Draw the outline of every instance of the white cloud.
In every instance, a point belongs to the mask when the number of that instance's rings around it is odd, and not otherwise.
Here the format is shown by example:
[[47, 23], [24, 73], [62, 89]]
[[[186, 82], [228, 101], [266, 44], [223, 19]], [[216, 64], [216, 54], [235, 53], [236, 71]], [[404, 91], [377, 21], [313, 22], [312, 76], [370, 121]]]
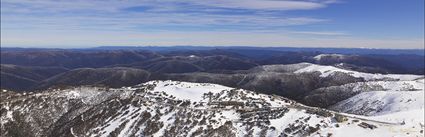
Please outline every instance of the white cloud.
[[[1, 46], [8, 46], [91, 46], [114, 45], [187, 45], [222, 46], [244, 45], [251, 46], [292, 46], [315, 47], [344, 47], [399, 48], [424, 48], [423, 38], [394, 40], [357, 38], [344, 31], [316, 31], [312, 30], [298, 31], [292, 31], [290, 27], [333, 22], [329, 19], [305, 16], [292, 16], [286, 13], [290, 10], [312, 10], [326, 7], [331, 4], [340, 2], [335, 0], [237, 0], [164, 0], [160, 1], [152, 0], [64, 0], [1, 0]], [[142, 11], [126, 11], [127, 8], [140, 7]]]
[[299, 34], [315, 35], [328, 36], [343, 36], [350, 35], [344, 32], [339, 32], [323, 31], [293, 31], [290, 33]]
[[313, 1], [305, 0], [164, 0], [160, 1], [152, 0], [124, 0], [126, 1], [118, 0], [93, 0], [89, 1], [83, 0], [72, 0], [67, 1], [49, 0], [2, 0], [1, 3], [13, 4], [17, 5], [17, 4], [26, 6], [31, 7], [35, 9], [57, 11], [82, 10], [86, 9], [93, 10], [113, 11], [117, 9], [125, 7], [140, 6], [151, 6], [159, 8], [171, 8], [168, 6], [179, 6], [175, 3], [185, 3], [195, 5], [201, 5], [214, 7], [229, 8], [247, 9], [266, 10], [303, 10], [316, 9], [325, 7], [329, 4], [335, 3], [335, 0], [317, 0]]
[[316, 2], [303, 1], [299, 0], [300, 1], [284, 0], [208, 0], [200, 1], [198, 0], [197, 3], [205, 5], [221, 7], [226, 8], [234, 8], [249, 9], [253, 9], [274, 10], [302, 10], [315, 9], [322, 8], [326, 6], [324, 3]]
[[[122, 3], [113, 4], [112, 8], [105, 11], [106, 3], [93, 4], [99, 1], [88, 4], [66, 2], [62, 5], [57, 2], [40, 2], [32, 1], [27, 3], [29, 8], [34, 10], [33, 11], [20, 7], [10, 6], [10, 4], [2, 5], [2, 29], [14, 29], [25, 28], [47, 30], [90, 29], [133, 31], [147, 31], [144, 29], [157, 29], [158, 31], [172, 29], [178, 29], [181, 27], [191, 28], [187, 30], [209, 29], [213, 31], [220, 30], [234, 30], [247, 31], [267, 29], [273, 27], [277, 30], [286, 26], [291, 26], [311, 24], [330, 21], [328, 19], [324, 19], [308, 17], [301, 17], [279, 16], [261, 13], [257, 14], [213, 14], [198, 12], [200, 13], [183, 13], [175, 11], [165, 12], [167, 13], [157, 12], [158, 10], [142, 12], [137, 12], [119, 11], [130, 6]], [[18, 3], [25, 0], [17, 0]], [[147, 5], [153, 4], [149, 2]]]
[[[151, 25], [156, 25], [158, 29], [165, 28], [169, 25], [172, 25], [167, 28], [178, 26], [191, 27], [195, 29], [199, 27], [215, 29], [232, 29], [249, 30], [274, 27], [279, 28], [286, 26], [303, 25], [324, 22], [330, 20], [311, 17], [280, 15], [274, 15], [275, 11], [268, 10], [289, 10], [312, 9], [324, 7], [323, 1], [298, 1], [276, 0], [246, 0], [242, 1], [238, 0], [166, 0], [162, 1], [150, 0], [94, 0], [90, 1], [82, 0], [63, 1], [51, 0], [2, 0], [1, 8], [3, 29], [18, 27], [49, 29], [55, 29], [63, 25], [58, 29], [77, 28], [96, 28], [103, 29], [100, 27], [111, 28], [106, 24], [118, 24], [111, 27], [126, 28], [138, 28]], [[233, 10], [220, 8], [234, 8], [251, 10], [249, 14], [235, 14]], [[133, 12], [126, 11], [127, 8], [147, 8], [147, 11]], [[196, 7], [200, 5], [207, 7]]]

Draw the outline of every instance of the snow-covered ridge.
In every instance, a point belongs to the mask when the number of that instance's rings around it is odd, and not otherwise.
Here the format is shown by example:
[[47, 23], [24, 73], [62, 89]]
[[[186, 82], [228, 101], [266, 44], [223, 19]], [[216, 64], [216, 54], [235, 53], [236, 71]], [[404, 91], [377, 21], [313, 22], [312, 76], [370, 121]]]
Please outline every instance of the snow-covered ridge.
[[186, 100], [196, 101], [200, 101], [205, 100], [201, 97], [205, 94], [210, 92], [213, 93], [218, 93], [221, 91], [228, 90], [232, 89], [232, 88], [214, 84], [204, 83], [196, 83], [198, 84], [186, 82], [168, 81], [152, 81], [146, 83], [147, 85], [151, 84], [155, 84], [156, 85], [152, 92], [164, 92], [177, 98], [177, 99]]
[[403, 80], [405, 81], [418, 79], [424, 77], [423, 75], [419, 75], [399, 74], [378, 74], [366, 73], [348, 70], [338, 68], [331, 66], [327, 66], [314, 64], [310, 64], [309, 66], [296, 70], [295, 73], [315, 72], [320, 72], [322, 77], [327, 77], [337, 72], [340, 72], [345, 73], [357, 78], [362, 78], [368, 81], [371, 80], [384, 80], [386, 79]]
[[[424, 112], [424, 108], [425, 104], [424, 97], [425, 79], [419, 79], [412, 81], [381, 81], [363, 82], [364, 84], [360, 86], [353, 89], [353, 92], [360, 92], [359, 94], [347, 99], [340, 102], [331, 107], [331, 109], [337, 110], [348, 113], [352, 113], [365, 115], [378, 116], [409, 111], [422, 110], [416, 112], [423, 112], [417, 115], [423, 116]], [[361, 87], [365, 84], [369, 86], [379, 87], [378, 90], [366, 91], [362, 91]], [[415, 116], [415, 114], [410, 115], [405, 117]], [[414, 118], [420, 118], [419, 116]]]
[[346, 85], [354, 85], [353, 92], [364, 92], [364, 87], [376, 87], [375, 90], [368, 90], [371, 91], [419, 91], [424, 90], [425, 87], [424, 86], [425, 79], [424, 78], [420, 78], [415, 80], [409, 81], [370, 81], [364, 82], [350, 83]]
[[[251, 91], [241, 89], [237, 89], [229, 87], [216, 84], [204, 83], [195, 83], [187, 82], [173, 81], [167, 80], [169, 81], [151, 81], [141, 85], [157, 85], [153, 89], [148, 92], [163, 92], [169, 95], [174, 97], [175, 99], [184, 100], [189, 100], [193, 102], [207, 102], [209, 99], [205, 96], [208, 94], [220, 94], [215, 98], [221, 101], [245, 101], [240, 98], [260, 99], [265, 100], [269, 103], [277, 103], [270, 101], [270, 98], [275, 98], [278, 96], [267, 95], [263, 94], [259, 94]], [[285, 101], [289, 101], [289, 99], [285, 99]], [[227, 94], [233, 94], [230, 96]]]
[[309, 63], [296, 63], [298, 64], [278, 65], [265, 65], [256, 67], [252, 69], [251, 70], [251, 71], [258, 72], [267, 72], [288, 73], [308, 73], [319, 72], [321, 73], [320, 77], [327, 77], [332, 76], [337, 73], [344, 73], [357, 78], [362, 78], [367, 81], [391, 80], [396, 81], [394, 80], [410, 81], [422, 78], [425, 76], [421, 75], [397, 74], [389, 74], [369, 73], [361, 72], [343, 69], [332, 66], [320, 65]]
[[300, 69], [307, 67], [311, 65], [311, 63], [300, 63], [296, 64], [291, 64], [285, 65], [281, 64], [275, 65], [264, 65], [253, 68], [255, 70], [270, 72], [294, 72]]
[[347, 56], [346, 55], [340, 54], [320, 54], [318, 55], [314, 57], [312, 57], [316, 60], [321, 60], [323, 58], [330, 58], [343, 59]]
[[424, 111], [424, 91], [423, 90], [419, 91], [381, 91], [363, 92], [357, 95], [346, 100], [342, 101], [334, 106], [333, 109], [343, 110], [345, 112], [352, 113], [356, 113], [368, 115], [383, 115], [388, 114], [405, 111], [415, 110], [419, 109]]

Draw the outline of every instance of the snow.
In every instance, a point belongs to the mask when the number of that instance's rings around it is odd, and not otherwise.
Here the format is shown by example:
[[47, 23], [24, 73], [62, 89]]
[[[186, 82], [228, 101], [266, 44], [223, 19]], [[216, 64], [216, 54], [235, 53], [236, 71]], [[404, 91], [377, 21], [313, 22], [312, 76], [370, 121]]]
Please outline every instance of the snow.
[[302, 68], [303, 68], [307, 67], [311, 65], [310, 63], [297, 63], [299, 64], [295, 64], [281, 65], [283, 64], [275, 65], [265, 65], [253, 68], [255, 71], [255, 69], [259, 69], [263, 71], [270, 72], [293, 72]]
[[[152, 92], [158, 91], [159, 92], [163, 91], [169, 95], [171, 95], [177, 98], [177, 99], [194, 101], [199, 102], [203, 100], [202, 96], [206, 93], [212, 92], [213, 93], [218, 93], [224, 90], [229, 90], [233, 88], [231, 88], [219, 85], [214, 84], [198, 83], [181, 82], [171, 81], [155, 81], [157, 85]], [[177, 86], [173, 86], [171, 85], [176, 85], [174, 84], [178, 84]], [[154, 82], [149, 82], [152, 83]]]
[[[360, 122], [353, 122], [351, 117], [347, 122], [339, 123], [340, 127], [328, 128], [320, 130], [314, 137], [319, 137], [319, 135], [326, 135], [329, 133], [336, 137], [352, 137], [375, 136], [388, 136], [398, 137], [411, 136], [415, 137], [419, 136], [423, 136], [423, 133], [420, 133], [420, 130], [423, 130], [424, 113], [424, 109], [412, 110], [402, 112], [398, 112], [390, 114], [378, 116], [366, 116], [350, 115], [357, 118], [365, 119], [369, 119], [366, 121], [360, 120]], [[361, 122], [363, 122], [377, 126], [377, 128], [373, 129], [366, 129], [357, 125]], [[393, 124], [385, 124], [377, 122], [372, 122], [375, 121], [381, 121], [389, 123], [395, 123]], [[405, 124], [399, 124], [405, 122]]]
[[416, 109], [399, 112], [384, 115], [374, 116], [368, 117], [371, 119], [382, 121], [386, 121], [396, 123], [400, 123], [405, 122], [406, 125], [411, 126], [421, 126], [421, 123], [423, 126], [424, 121], [424, 117], [425, 113], [423, 108], [421, 109]]
[[79, 88], [68, 89], [62, 92], [61, 92], [60, 96], [63, 97], [70, 99], [85, 98], [95, 96], [97, 94], [99, 94], [98, 89], [99, 88], [85, 87], [77, 87]]
[[7, 110], [6, 113], [5, 117], [0, 117], [0, 125], [4, 126], [3, 125], [7, 122], [10, 121], [14, 121], [13, 117], [12, 113], [13, 115], [13, 111], [11, 111], [9, 106], [6, 106], [3, 108]]
[[108, 137], [106, 136], [110, 134], [109, 133], [113, 132], [116, 128], [118, 128], [121, 123], [121, 121], [118, 121], [116, 118], [114, 121], [110, 122], [108, 122], [109, 126], [108, 126], [103, 130], [104, 131], [99, 133], [104, 133], [100, 136], [103, 137]]
[[386, 89], [388, 90], [386, 91], [399, 91], [416, 90], [423, 90], [424, 88], [424, 81], [425, 79], [417, 79], [419, 80], [409, 81], [379, 81], [367, 82], [367, 84], [372, 85], [379, 85]]
[[124, 127], [118, 136], [124, 136], [132, 130], [134, 130], [135, 129], [130, 127], [136, 123], [138, 119], [136, 118], [131, 118], [132, 116], [137, 115], [141, 113], [142, 112], [138, 111], [137, 112], [138, 108], [131, 106], [126, 110], [120, 110], [120, 112], [130, 111], [125, 115], [120, 115], [120, 117], [115, 117], [117, 118], [107, 120], [109, 125], [108, 124], [105, 128], [99, 127], [97, 128], [100, 129], [104, 129], [98, 133], [102, 133], [101, 137], [106, 137], [112, 132], [116, 129], [127, 120], [129, 121], [124, 125]]
[[339, 54], [320, 54], [318, 55], [314, 57], [312, 57], [316, 60], [320, 60], [325, 57], [330, 57], [335, 58], [342, 59], [346, 56], [345, 55]]
[[297, 73], [314, 72], [319, 71], [317, 72], [321, 72], [321, 77], [327, 77], [335, 73], [335, 72], [339, 72], [346, 73], [354, 77], [359, 78], [363, 78], [368, 81], [371, 80], [377, 80], [387, 78], [389, 78], [401, 80], [413, 80], [425, 77], [422, 75], [418, 75], [398, 74], [381, 74], [375, 73], [377, 74], [366, 73], [342, 69], [331, 66], [327, 66], [312, 64], [309, 65], [309, 66], [302, 68], [294, 72]]
[[[174, 113], [168, 113], [168, 114], [161, 117], [160, 120], [161, 121], [164, 123], [164, 127], [166, 127], [170, 125], [172, 125], [175, 120], [174, 116], [173, 118]], [[153, 135], [154, 136], [160, 136], [164, 134], [164, 132], [165, 128], [161, 128], [158, 132]]]
[[375, 136], [386, 137], [394, 136], [394, 134], [390, 129], [384, 128], [370, 129], [365, 129], [361, 127], [357, 126], [357, 124], [353, 124], [353, 125], [344, 126], [339, 128], [329, 128], [318, 132], [321, 134], [312, 135], [314, 136], [312, 137], [321, 137], [319, 136], [321, 135], [325, 135], [325, 136], [330, 133], [332, 136], [339, 137], [366, 137], [370, 136], [371, 137]]
[[[132, 92], [139, 89], [136, 87], [127, 87], [116, 89], [111, 89], [107, 92], [100, 89], [92, 88], [77, 88], [68, 90], [58, 91], [56, 95], [68, 99], [80, 99], [91, 103], [96, 104], [94, 99], [100, 99], [102, 94], [106, 97], [118, 97], [122, 99], [140, 99], [145, 102], [139, 104], [140, 106], [129, 104], [125, 105], [116, 111], [115, 117], [110, 117], [93, 128], [89, 131], [98, 131], [99, 135], [87, 134], [94, 136], [107, 136], [122, 125], [122, 129], [117, 136], [129, 136], [133, 133], [140, 135], [147, 124], [137, 125], [141, 127], [134, 127], [141, 119], [143, 112], [149, 112], [151, 116], [159, 115], [159, 119], [154, 122], [162, 122], [163, 126], [155, 133], [151, 136], [164, 136], [166, 130], [172, 126], [179, 117], [177, 112], [184, 112], [184, 114], [191, 113], [193, 120], [199, 121], [203, 118], [194, 118], [195, 113], [201, 114], [209, 119], [205, 124], [199, 124], [194, 125], [187, 130], [187, 136], [191, 135], [200, 127], [206, 128], [208, 124], [215, 128], [219, 127], [228, 121], [232, 121], [235, 133], [239, 136], [248, 134], [247, 128], [253, 125], [252, 130], [254, 136], [261, 136], [263, 128], [260, 126], [274, 127], [275, 130], [268, 129], [266, 136], [279, 136], [282, 131], [290, 124], [296, 126], [302, 125], [307, 126], [313, 126], [320, 125], [320, 130], [309, 136], [325, 136], [329, 133], [336, 137], [365, 136], [419, 136], [424, 135], [418, 132], [423, 129], [424, 121], [424, 78], [410, 81], [379, 81], [365, 82], [364, 84], [381, 86], [386, 90], [363, 92], [339, 103], [334, 107], [340, 107], [344, 112], [355, 111], [362, 111], [366, 108], [380, 108], [368, 113], [371, 116], [363, 116], [351, 114], [338, 113], [348, 117], [348, 121], [337, 123], [333, 116], [327, 117], [317, 115], [306, 112], [308, 106], [303, 105], [279, 96], [260, 94], [245, 90], [232, 88], [215, 84], [182, 82], [174, 81], [153, 81], [145, 83], [147, 85], [156, 85], [151, 89], [140, 92]], [[258, 106], [265, 106], [288, 110], [282, 117], [274, 117], [269, 119], [270, 125], [260, 125], [249, 123], [252, 117], [244, 119], [241, 115], [263, 112], [263, 109], [258, 110], [258, 107], [253, 110], [247, 107], [241, 109], [249, 112], [242, 112], [238, 109], [227, 107], [223, 108], [207, 105], [200, 107], [193, 105], [189, 107], [170, 106], [174, 104], [167, 104], [168, 99], [175, 100], [189, 100], [193, 104], [208, 101], [202, 96], [210, 92], [216, 94], [219, 101], [240, 101], [245, 103], [249, 101], [256, 102]], [[357, 125], [362, 121], [370, 124], [377, 125], [377, 129], [366, 129]], [[6, 106], [6, 116], [2, 116], [2, 121], [7, 118], [11, 117], [10, 108]], [[155, 98], [161, 98], [167, 101], [159, 102]], [[353, 123], [354, 119], [361, 121]], [[74, 130], [71, 127], [71, 133], [74, 134]], [[32, 96], [40, 96], [38, 93]], [[138, 88], [144, 88], [142, 85]], [[177, 97], [175, 99], [169, 96]], [[164, 93], [168, 95], [164, 97]], [[400, 125], [403, 121], [404, 125]], [[249, 99], [242, 99], [242, 97]]]
[[233, 110], [229, 110], [227, 111], [223, 111], [222, 113], [222, 117], [223, 115], [226, 119], [231, 120], [235, 120], [239, 119], [239, 114], [235, 112], [237, 111]]
[[70, 128], [71, 135], [74, 137], [76, 137], [75, 132], [74, 134], [73, 128]]
[[425, 102], [424, 97], [424, 90], [425, 86], [424, 83], [424, 79], [419, 79], [414, 81], [383, 81], [365, 82], [369, 85], [376, 85], [381, 86], [386, 90], [382, 91], [374, 91], [362, 92], [361, 89], [354, 89], [356, 90], [360, 90], [361, 93], [340, 102], [329, 108], [340, 111], [345, 112], [357, 113], [367, 115], [374, 115], [372, 116], [382, 115], [404, 111], [407, 111], [420, 109], [424, 109]]
[[[131, 130], [134, 130], [134, 128], [131, 128], [132, 125], [136, 123], [138, 119], [134, 118], [130, 118], [130, 117], [134, 116], [130, 114], [134, 114], [132, 113], [134, 112], [138, 109], [135, 107], [131, 106], [129, 109], [129, 113], [126, 115], [125, 115], [124, 119], [129, 120], [128, 124], [127, 122], [124, 128], [120, 134], [117, 136], [129, 136], [126, 134], [130, 133]], [[136, 113], [136, 115], [139, 114], [141, 113]]]
[[73, 90], [69, 92], [66, 92], [69, 94], [67, 96], [72, 99], [80, 97], [80, 95], [77, 91]]
[[424, 91], [374, 91], [372, 92], [364, 92], [359, 94], [355, 96], [340, 102], [331, 108], [335, 110], [340, 110], [343, 112], [363, 112], [367, 115], [380, 115], [397, 112], [418, 109], [424, 109]]
[[[310, 117], [308, 125], [315, 125], [320, 123], [324, 120], [330, 127], [322, 129], [312, 136], [326, 135], [329, 133], [337, 137], [342, 136], [346, 137], [365, 136], [405, 136], [408, 134], [415, 135], [419, 135], [420, 124], [423, 125], [424, 95], [423, 87], [424, 79], [410, 81], [376, 81], [365, 83], [371, 85], [380, 85], [387, 91], [379, 91], [363, 92], [349, 99], [344, 101], [345, 105], [348, 103], [354, 103], [354, 106], [348, 105], [350, 109], [362, 109], [362, 107], [371, 108], [382, 107], [381, 111], [373, 113], [373, 116], [362, 116], [346, 114], [353, 117], [349, 119], [363, 118], [370, 121], [365, 122], [379, 126], [375, 129], [366, 129], [357, 125], [358, 123], [347, 124], [347, 122], [343, 123], [339, 123], [340, 127], [335, 127], [331, 118], [316, 117], [315, 115], [305, 113], [305, 111], [294, 109], [290, 109], [283, 117], [275, 119], [270, 119], [270, 126], [275, 127], [276, 131], [268, 132], [267, 136], [275, 136], [282, 131], [291, 123], [300, 118]], [[203, 101], [202, 95], [209, 92], [218, 93], [224, 90], [229, 90], [232, 88], [213, 84], [166, 81], [159, 81], [152, 92], [163, 91], [179, 99], [194, 101]], [[217, 127], [222, 124], [227, 120], [236, 121], [240, 116], [233, 110], [229, 111], [223, 110], [212, 119], [225, 118], [216, 123], [212, 124], [213, 127]], [[241, 91], [246, 92], [246, 96], [252, 98], [261, 99], [269, 103], [274, 107], [289, 105], [289, 103], [285, 103], [280, 99], [271, 100], [269, 95], [257, 94], [251, 94], [247, 91]], [[242, 125], [235, 123], [236, 131], [237, 135], [243, 135], [245, 132]], [[368, 77], [375, 74], [360, 73], [356, 72], [353, 76]], [[395, 125], [389, 125], [373, 122], [373, 120], [387, 122], [397, 124]], [[253, 127], [253, 134], [260, 134], [261, 129], [257, 127]], [[381, 101], [378, 104], [370, 103], [378, 100]], [[396, 125], [404, 121], [407, 125]], [[393, 77], [404, 78], [397, 75], [389, 75]], [[414, 78], [406, 75], [405, 79], [412, 79]], [[170, 116], [166, 116], [160, 119], [168, 119]], [[412, 129], [412, 126], [416, 126], [416, 129]], [[224, 98], [225, 94], [219, 97]], [[193, 129], [197, 129], [200, 126], [197, 126]]]
[[300, 111], [293, 109], [292, 109], [286, 113], [285, 116], [278, 119], [274, 119], [270, 120], [270, 125], [275, 127], [278, 133], [282, 132], [287, 126], [290, 123], [294, 121], [304, 114], [305, 115], [304, 113], [300, 113]]

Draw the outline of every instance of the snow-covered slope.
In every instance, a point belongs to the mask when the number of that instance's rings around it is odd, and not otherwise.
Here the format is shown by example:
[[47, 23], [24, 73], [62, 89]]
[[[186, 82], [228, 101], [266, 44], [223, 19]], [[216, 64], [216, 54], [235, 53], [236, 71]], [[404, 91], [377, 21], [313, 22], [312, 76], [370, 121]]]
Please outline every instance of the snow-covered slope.
[[337, 110], [342, 110], [343, 112], [370, 115], [381, 115], [393, 113], [402, 111], [406, 111], [418, 109], [424, 109], [424, 97], [423, 99], [424, 94], [423, 90], [421, 91], [382, 91], [364, 92], [357, 95], [341, 102], [337, 103], [332, 109]]
[[424, 112], [424, 107], [425, 103], [424, 98], [424, 79], [421, 79], [413, 81], [387, 81], [371, 82], [367, 82], [367, 84], [372, 85], [380, 85], [382, 90], [362, 92], [361, 93], [340, 102], [329, 108], [343, 112], [358, 114], [376, 116], [391, 114], [400, 112], [409, 111], [422, 110], [416, 112], [423, 112], [419, 115], [423, 116]]
[[316, 60], [319, 61], [324, 58], [330, 58], [339, 59], [343, 59], [348, 55], [338, 54], [319, 54], [319, 55], [312, 57]]
[[363, 80], [367, 81], [392, 80], [413, 80], [424, 77], [423, 75], [419, 75], [399, 74], [390, 74], [368, 73], [360, 72], [344, 69], [338, 68], [333, 66], [321, 65], [314, 64], [310, 63], [297, 63], [299, 64], [277, 65], [265, 65], [256, 67], [250, 70], [251, 71], [255, 71], [259, 72], [263, 71], [268, 72], [289, 73], [310, 73], [319, 72], [321, 73], [320, 77], [327, 77], [332, 76], [337, 74], [335, 73], [341, 73], [346, 74], [353, 77], [365, 79]]
[[382, 118], [359, 116], [350, 114], [340, 113], [318, 108], [308, 107], [285, 98], [277, 96], [260, 94], [245, 90], [232, 88], [214, 84], [171, 81], [151, 81], [137, 86], [115, 89], [89, 87], [60, 90], [52, 90], [41, 93], [24, 95], [12, 92], [4, 92], [1, 96], [1, 128], [2, 136], [119, 136], [259, 136], [344, 136], [423, 136], [423, 126], [412, 124], [408, 120], [404, 126], [397, 120], [387, 121]]
[[368, 81], [373, 80], [414, 80], [419, 78], [423, 78], [425, 76], [419, 75], [397, 74], [375, 74], [359, 72], [348, 70], [338, 68], [331, 66], [327, 66], [312, 64], [311, 64], [306, 67], [296, 70], [295, 73], [315, 72], [320, 72], [322, 77], [327, 77], [332, 75], [338, 72], [348, 74], [354, 77], [361, 78], [362, 78]]

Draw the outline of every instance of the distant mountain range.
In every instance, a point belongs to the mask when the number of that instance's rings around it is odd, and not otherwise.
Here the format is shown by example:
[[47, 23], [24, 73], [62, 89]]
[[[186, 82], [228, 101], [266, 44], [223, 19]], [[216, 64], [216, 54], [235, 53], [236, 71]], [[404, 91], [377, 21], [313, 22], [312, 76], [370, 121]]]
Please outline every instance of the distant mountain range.
[[[88, 51], [111, 50], [146, 50], [158, 52], [180, 51], [197, 50], [210, 50], [219, 49], [235, 51], [244, 51], [242, 52], [251, 51], [257, 51], [261, 50], [266, 51], [273, 51], [296, 52], [312, 52], [344, 54], [376, 54], [393, 55], [408, 54], [421, 55], [425, 55], [423, 49], [385, 49], [363, 48], [307, 48], [303, 47], [299, 48], [295, 47], [266, 47], [244, 46], [99, 46], [101, 47], [85, 48], [65, 48], [65, 50], [81, 51]], [[30, 48], [8, 47], [1, 47], [1, 51], [30, 51], [39, 50], [43, 51], [50, 50], [64, 50], [63, 48]]]
[[[1, 88], [19, 91], [30, 91], [38, 89], [42, 89], [54, 86], [65, 86], [88, 85], [97, 84], [114, 87], [126, 86], [152, 80], [160, 79], [189, 80], [195, 82], [201, 82], [208, 81], [226, 85], [233, 86], [244, 84], [239, 81], [243, 78], [248, 79], [252, 77], [261, 75], [254, 71], [263, 65], [294, 64], [306, 62], [311, 63], [332, 66], [343, 69], [369, 73], [396, 74], [412, 74], [423, 75], [425, 66], [424, 63], [424, 56], [412, 54], [391, 55], [381, 54], [325, 54], [317, 51], [313, 52], [300, 51], [296, 52], [283, 51], [270, 48], [261, 48], [255, 49], [251, 47], [243, 47], [216, 49], [208, 49], [208, 47], [169, 47], [169, 49], [162, 47], [133, 47], [132, 49], [124, 47], [101, 47], [97, 48], [72, 50], [56, 49], [24, 49], [2, 48], [1, 55]], [[285, 73], [282, 77], [296, 78], [305, 83], [306, 76], [300, 76], [299, 74]], [[274, 88], [266, 92], [275, 92], [284, 88], [276, 86], [270, 86]], [[309, 84], [314, 86], [305, 86], [307, 91], [317, 88], [317, 84]], [[151, 51], [143, 50], [138, 50], [146, 48], [157, 48], [165, 50], [155, 50]], [[354, 80], [334, 81], [345, 85], [345, 81], [354, 82], [359, 80]], [[266, 82], [264, 86], [258, 85], [255, 87], [268, 87], [271, 83]], [[212, 80], [214, 77], [224, 78], [226, 79]], [[187, 50], [189, 49], [204, 49], [202, 50]], [[291, 85], [284, 87], [287, 88], [293, 86]], [[318, 76], [307, 76], [313, 78]]]

